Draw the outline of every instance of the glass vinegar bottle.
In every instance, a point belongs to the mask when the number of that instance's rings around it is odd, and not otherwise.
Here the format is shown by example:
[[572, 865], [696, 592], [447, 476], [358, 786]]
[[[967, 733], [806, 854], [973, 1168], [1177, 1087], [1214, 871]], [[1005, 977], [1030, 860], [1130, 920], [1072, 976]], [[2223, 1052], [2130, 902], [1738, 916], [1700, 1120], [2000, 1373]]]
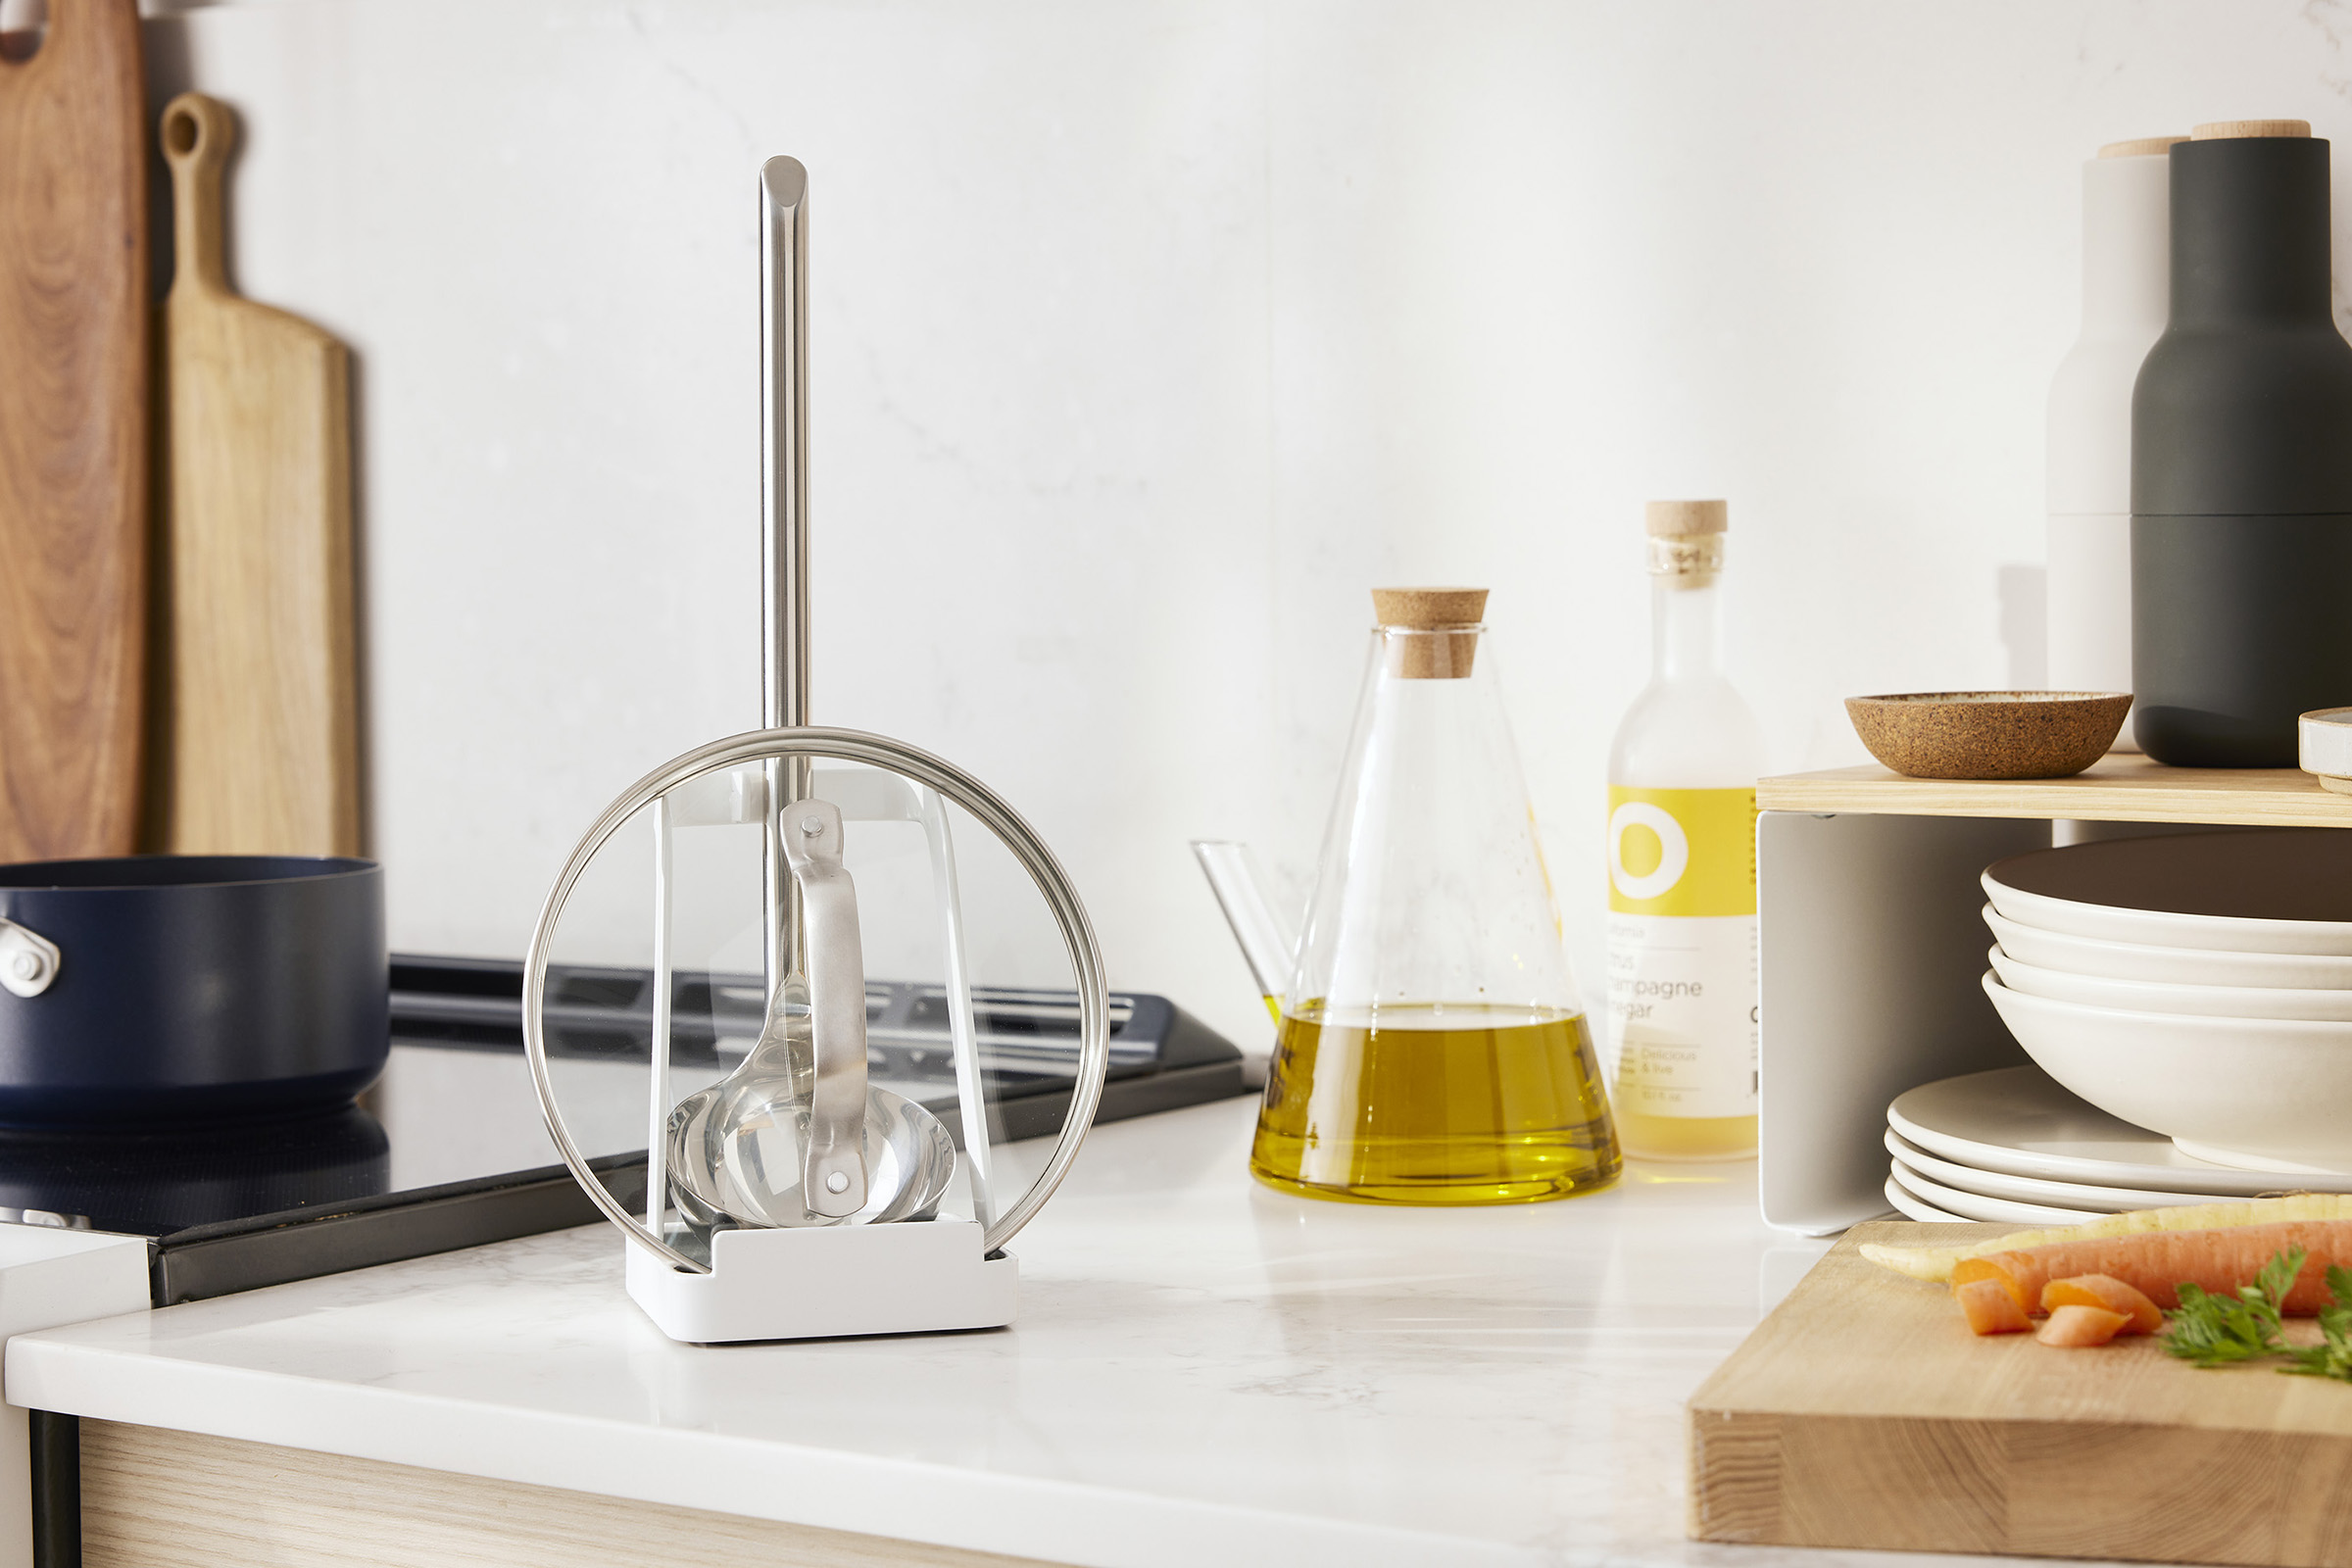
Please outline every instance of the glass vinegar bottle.
[[1510, 1203], [1578, 1195], [1613, 1184], [1622, 1166], [1591, 1028], [1573, 982], [1484, 624], [1484, 589], [1375, 590], [1377, 620], [1348, 757], [1327, 830], [1314, 893], [1287, 995], [1250, 1164], [1257, 1179], [1294, 1194], [1361, 1201], [1429, 1204]]
[[1722, 671], [1720, 587], [1728, 514], [1722, 501], [1651, 502], [1646, 511], [1652, 591], [1652, 675], [1620, 723], [1611, 749], [1606, 851], [1610, 877], [1608, 942], [1613, 1097], [1626, 1151], [1637, 1157], [1696, 1160], [1751, 1157], [1757, 1143], [1757, 984], [1754, 819], [1763, 739], [1751, 711]]

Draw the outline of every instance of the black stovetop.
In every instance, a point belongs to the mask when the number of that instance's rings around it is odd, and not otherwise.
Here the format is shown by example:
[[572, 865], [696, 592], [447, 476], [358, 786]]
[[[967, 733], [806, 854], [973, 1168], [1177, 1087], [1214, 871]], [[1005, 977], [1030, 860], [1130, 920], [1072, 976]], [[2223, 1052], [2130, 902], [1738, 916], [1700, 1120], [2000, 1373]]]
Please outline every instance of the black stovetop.
[[[0, 1219], [150, 1237], [154, 1301], [160, 1305], [591, 1222], [598, 1213], [554, 1156], [520, 1049], [518, 965], [488, 960], [395, 958], [392, 1045], [385, 1074], [357, 1103], [319, 1114], [197, 1129], [0, 1129]], [[632, 1207], [643, 1203], [644, 1084], [644, 974], [578, 971], [565, 979], [581, 1007], [550, 1010], [551, 1064], [574, 1138], [608, 1186]], [[1116, 997], [1113, 1063], [1098, 1121], [1247, 1093], [1235, 1048], [1158, 997]], [[1057, 1131], [1067, 1106], [1075, 1036], [1066, 998], [1004, 991], [979, 998], [984, 1070], [991, 1083], [992, 1138], [1007, 1142]], [[924, 1021], [938, 1001], [918, 987], [876, 986], [868, 997], [875, 1081], [943, 1106], [954, 1097], [950, 1062]], [[699, 1083], [740, 1060], [742, 1022], [724, 1003], [686, 1008], [673, 1060]], [[739, 977], [702, 976], [703, 998], [740, 991]]]

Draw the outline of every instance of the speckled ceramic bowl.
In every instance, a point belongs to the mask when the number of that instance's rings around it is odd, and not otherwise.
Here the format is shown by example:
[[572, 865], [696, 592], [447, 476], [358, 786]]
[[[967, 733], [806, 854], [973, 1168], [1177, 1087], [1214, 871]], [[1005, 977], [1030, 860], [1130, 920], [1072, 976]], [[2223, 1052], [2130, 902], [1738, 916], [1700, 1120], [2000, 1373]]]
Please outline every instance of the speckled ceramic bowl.
[[1857, 734], [1874, 757], [1886, 767], [1911, 777], [1948, 779], [2016, 779], [2063, 777], [2080, 772], [2103, 756], [2113, 744], [2132, 701], [2130, 694], [2054, 691], [1989, 691], [1901, 694], [1849, 698], [1844, 702]]

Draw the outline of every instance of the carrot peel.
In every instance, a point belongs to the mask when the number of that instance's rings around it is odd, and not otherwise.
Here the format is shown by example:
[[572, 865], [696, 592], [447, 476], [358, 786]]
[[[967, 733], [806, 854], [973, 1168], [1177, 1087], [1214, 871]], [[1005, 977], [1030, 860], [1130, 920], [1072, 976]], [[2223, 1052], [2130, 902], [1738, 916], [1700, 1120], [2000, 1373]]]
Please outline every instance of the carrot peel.
[[1962, 1258], [1953, 1267], [1950, 1280], [1956, 1295], [1963, 1286], [1975, 1284], [1994, 1284], [2012, 1298], [2021, 1314], [2030, 1313], [2034, 1303], [2024, 1286], [2000, 1257]]
[[2065, 1304], [2057, 1307], [2035, 1335], [2040, 1344], [2062, 1348], [2091, 1348], [2107, 1344], [2133, 1320], [2129, 1315], [2090, 1304]]
[[1992, 1279], [1980, 1279], [1955, 1285], [1954, 1294], [1965, 1313], [1971, 1331], [1980, 1336], [2026, 1331], [2032, 1327], [2029, 1316], [2005, 1282]]
[[2163, 1312], [2138, 1288], [2104, 1274], [2087, 1274], [2048, 1282], [2041, 1291], [2040, 1305], [2044, 1312], [2052, 1312], [2065, 1305], [2094, 1306], [2125, 1315], [2130, 1321], [2119, 1333], [2143, 1335], [2157, 1333], [2163, 1327]]

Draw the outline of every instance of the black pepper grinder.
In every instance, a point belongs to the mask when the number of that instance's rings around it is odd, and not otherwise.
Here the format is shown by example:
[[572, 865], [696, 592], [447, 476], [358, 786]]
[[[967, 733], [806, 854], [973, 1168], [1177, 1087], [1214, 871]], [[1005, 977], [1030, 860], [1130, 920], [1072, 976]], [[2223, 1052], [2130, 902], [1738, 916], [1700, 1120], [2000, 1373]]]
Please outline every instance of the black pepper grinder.
[[2180, 766], [2294, 766], [2298, 712], [2352, 703], [2352, 352], [2330, 315], [2329, 147], [2299, 121], [2260, 121], [2204, 125], [2171, 151], [2170, 323], [2141, 366], [2132, 400], [2132, 612], [2136, 739], [2153, 760]]

